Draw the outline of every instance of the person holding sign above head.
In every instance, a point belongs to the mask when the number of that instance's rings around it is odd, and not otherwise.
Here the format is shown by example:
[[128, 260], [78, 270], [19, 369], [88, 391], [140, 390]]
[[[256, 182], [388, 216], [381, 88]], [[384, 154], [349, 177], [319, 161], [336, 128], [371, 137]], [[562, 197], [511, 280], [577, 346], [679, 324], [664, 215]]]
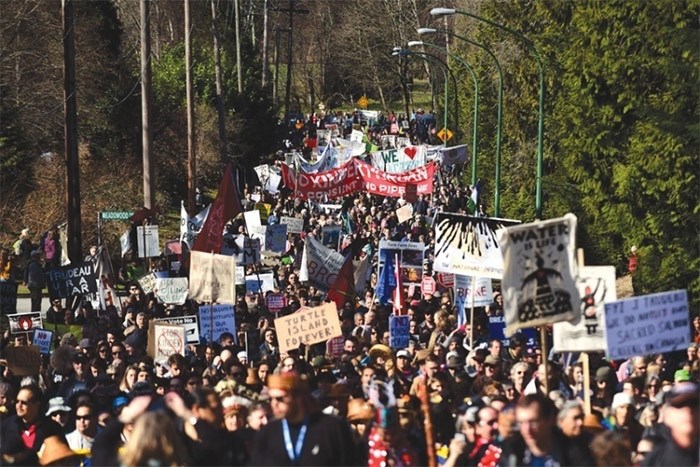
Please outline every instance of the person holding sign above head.
[[285, 465], [323, 466], [332, 465], [359, 465], [361, 458], [354, 445], [350, 428], [346, 421], [332, 415], [323, 414], [316, 409], [311, 399], [307, 381], [298, 374], [292, 372], [278, 375], [269, 375], [268, 380], [269, 394], [273, 413], [276, 419], [263, 427], [255, 438], [250, 465], [256, 466]]

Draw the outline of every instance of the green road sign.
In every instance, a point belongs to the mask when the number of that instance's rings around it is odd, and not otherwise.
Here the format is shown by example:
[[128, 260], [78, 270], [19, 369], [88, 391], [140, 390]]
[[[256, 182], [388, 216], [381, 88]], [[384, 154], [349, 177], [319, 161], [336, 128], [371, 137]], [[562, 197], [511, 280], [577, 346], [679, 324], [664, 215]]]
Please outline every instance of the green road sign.
[[105, 211], [100, 213], [100, 219], [105, 221], [118, 220], [122, 221], [127, 220], [135, 213], [132, 211]]

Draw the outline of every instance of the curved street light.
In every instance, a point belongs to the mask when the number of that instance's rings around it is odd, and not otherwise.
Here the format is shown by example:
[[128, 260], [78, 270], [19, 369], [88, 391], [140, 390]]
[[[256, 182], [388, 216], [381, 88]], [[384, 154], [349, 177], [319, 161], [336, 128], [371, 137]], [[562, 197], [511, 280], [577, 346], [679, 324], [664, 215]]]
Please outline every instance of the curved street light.
[[441, 34], [446, 34], [476, 46], [489, 54], [493, 59], [496, 65], [499, 77], [499, 83], [497, 101], [497, 123], [496, 146], [495, 177], [494, 186], [494, 217], [500, 217], [500, 169], [501, 155], [503, 92], [504, 82], [503, 75], [499, 60], [489, 48], [480, 42], [474, 41], [446, 30], [431, 28], [419, 28], [417, 31], [419, 35], [432, 34], [440, 33]]
[[[457, 82], [448, 65], [436, 55], [424, 52], [417, 52], [396, 47], [393, 50], [392, 55], [396, 56], [407, 55], [417, 55], [427, 60], [430, 60], [442, 65], [442, 69], [445, 83], [444, 110], [444, 127], [448, 128], [448, 104], [449, 96], [447, 83], [448, 79], [447, 76], [449, 75], [453, 82], [455, 89], [457, 88]], [[455, 124], [458, 125], [458, 113], [457, 104], [455, 104]]]
[[[478, 109], [479, 103], [479, 90], [478, 81], [472, 67], [464, 60], [460, 57], [447, 51], [447, 49], [434, 44], [421, 41], [410, 41], [406, 44], [410, 47], [419, 46], [425, 46], [434, 48], [442, 51], [448, 56], [456, 60], [466, 67], [471, 75], [474, 83], [474, 92], [473, 129], [472, 156], [472, 163], [471, 184], [476, 186], [477, 176], [477, 164], [478, 130], [478, 125], [479, 113]], [[457, 91], [455, 88], [455, 94]]]
[[537, 160], [536, 175], [536, 199], [535, 204], [536, 214], [536, 218], [540, 219], [542, 215], [542, 176], [543, 152], [544, 101], [545, 86], [543, 66], [540, 54], [532, 41], [521, 33], [504, 25], [463, 10], [451, 8], [439, 7], [430, 10], [430, 14], [437, 17], [442, 16], [448, 16], [458, 14], [467, 16], [495, 27], [515, 36], [526, 44], [535, 58], [537, 63], [539, 74], [539, 98], [538, 121]]

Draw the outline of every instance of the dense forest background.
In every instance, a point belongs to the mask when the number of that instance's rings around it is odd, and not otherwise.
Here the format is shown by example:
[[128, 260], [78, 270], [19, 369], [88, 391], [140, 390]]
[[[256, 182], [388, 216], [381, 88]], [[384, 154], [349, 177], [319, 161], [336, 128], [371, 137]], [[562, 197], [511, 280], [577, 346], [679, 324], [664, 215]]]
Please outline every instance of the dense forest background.
[[[434, 76], [425, 61], [392, 57], [392, 49], [418, 39], [417, 27], [443, 28], [488, 46], [498, 58], [504, 73], [501, 216], [529, 221], [534, 219], [538, 73], [531, 51], [521, 40], [463, 14], [441, 19], [430, 17], [429, 9], [441, 5], [463, 9], [520, 31], [533, 43], [543, 58], [546, 88], [544, 136], [544, 219], [572, 212], [579, 216], [579, 245], [585, 249], [587, 264], [613, 264], [624, 274], [629, 247], [637, 245], [641, 256], [637, 284], [642, 293], [688, 287], [697, 305], [700, 289], [698, 174], [700, 167], [698, 103], [699, 0], [631, 2], [627, 0], [453, 1], [444, 4], [422, 0], [299, 0], [293, 6], [308, 12], [293, 16], [293, 65], [290, 110], [307, 113], [324, 108], [351, 110], [360, 96], [368, 96], [372, 108], [403, 112], [412, 105], [406, 84]], [[8, 246], [25, 226], [37, 233], [65, 220], [65, 178], [63, 118], [63, 56], [60, 1], [16, 0], [0, 3], [0, 241]], [[95, 219], [99, 211], [135, 209], [143, 204], [140, 123], [139, 2], [131, 0], [75, 1], [77, 88], [84, 245], [95, 240]], [[275, 153], [284, 134], [278, 118], [283, 110], [287, 55], [288, 14], [274, 9], [289, 8], [288, 0], [238, 0], [243, 90], [238, 92], [234, 0], [215, 0], [216, 26], [220, 33], [226, 109], [227, 158], [250, 168]], [[152, 120], [158, 206], [177, 215], [181, 199], [186, 199], [187, 132], [185, 102], [184, 8], [180, 0], [151, 0], [154, 110]], [[196, 111], [197, 183], [214, 188], [224, 168], [219, 153], [215, 92], [211, 1], [193, 0], [191, 5]], [[448, 47], [472, 66], [480, 83], [478, 167], [487, 206], [492, 204], [496, 125], [497, 74], [494, 62], [482, 49], [450, 37]], [[471, 144], [473, 87], [470, 76], [453, 60], [449, 64], [458, 82], [459, 128], [452, 128], [460, 142]], [[266, 72], [263, 84], [264, 4], [269, 5]], [[423, 40], [445, 46], [448, 38], [439, 34]], [[430, 81], [436, 91], [441, 83]]]

